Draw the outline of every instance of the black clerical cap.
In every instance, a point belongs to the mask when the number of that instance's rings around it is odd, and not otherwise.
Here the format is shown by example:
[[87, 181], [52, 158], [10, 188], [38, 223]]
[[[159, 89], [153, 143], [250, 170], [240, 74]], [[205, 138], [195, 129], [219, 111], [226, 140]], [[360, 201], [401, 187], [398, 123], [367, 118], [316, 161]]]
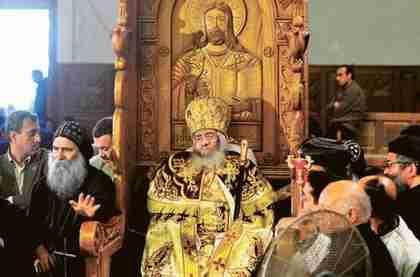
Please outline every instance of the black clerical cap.
[[405, 128], [401, 131], [400, 135], [404, 135], [415, 136], [420, 138], [420, 125], [411, 125]]
[[388, 152], [390, 152], [408, 157], [417, 161], [420, 161], [420, 137], [413, 136], [409, 135], [402, 135], [389, 142], [388, 147]]
[[336, 180], [346, 179], [350, 177], [349, 175], [348, 168], [350, 168], [352, 174], [355, 174], [362, 177], [366, 167], [366, 163], [363, 150], [357, 142], [351, 140], [340, 142], [327, 138], [317, 137], [315, 138], [311, 138], [302, 143], [300, 149], [304, 155], [309, 155], [315, 161], [313, 163], [324, 167], [330, 175], [330, 178]]

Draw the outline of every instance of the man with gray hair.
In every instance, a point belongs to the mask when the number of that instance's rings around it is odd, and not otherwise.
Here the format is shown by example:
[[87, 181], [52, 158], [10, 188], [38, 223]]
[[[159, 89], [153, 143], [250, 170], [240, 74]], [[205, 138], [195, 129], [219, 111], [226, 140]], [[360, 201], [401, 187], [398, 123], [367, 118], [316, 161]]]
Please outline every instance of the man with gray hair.
[[369, 220], [372, 210], [371, 204], [368, 196], [364, 190], [359, 186], [351, 181], [345, 180], [331, 183], [322, 191], [319, 200], [319, 205], [324, 208], [337, 212], [346, 216], [350, 223], [356, 227], [364, 239], [369, 249], [373, 276], [398, 276], [390, 254], [379, 236], [374, 233], [370, 227]]
[[111, 217], [115, 212], [115, 189], [110, 178], [100, 171], [89, 165], [88, 160], [93, 152], [90, 143], [85, 137], [79, 124], [73, 121], [63, 123], [55, 132], [52, 151], [48, 157], [48, 173], [45, 179], [38, 183], [34, 189], [30, 211], [30, 216], [40, 222], [42, 226], [39, 231], [42, 235], [45, 248], [36, 253], [40, 263], [40, 270], [45, 271], [51, 271], [54, 276], [63, 276], [65, 272], [74, 274], [73, 276], [80, 276], [83, 271], [83, 261], [79, 255], [79, 232], [82, 222], [90, 219], [104, 221]]
[[31, 198], [31, 194], [34, 186], [43, 176], [47, 158], [47, 151], [40, 148], [41, 139], [37, 116], [27, 111], [16, 111], [8, 116], [6, 126], [6, 133], [10, 144], [7, 152], [0, 157], [0, 197], [3, 198], [25, 210], [30, 206]]

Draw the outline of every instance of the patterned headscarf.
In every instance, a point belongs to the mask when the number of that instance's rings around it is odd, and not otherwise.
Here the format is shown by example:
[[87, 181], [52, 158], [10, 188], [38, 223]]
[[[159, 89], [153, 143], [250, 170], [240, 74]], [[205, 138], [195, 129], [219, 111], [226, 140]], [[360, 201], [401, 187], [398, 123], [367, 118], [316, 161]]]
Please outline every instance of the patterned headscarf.
[[54, 135], [54, 139], [58, 137], [64, 137], [70, 140], [76, 144], [85, 159], [90, 159], [93, 155], [93, 151], [92, 147], [79, 123], [75, 121], [65, 121], [58, 127]]
[[74, 121], [66, 121], [60, 125], [57, 129], [54, 136], [54, 139], [58, 137], [64, 137], [70, 140], [76, 144], [80, 150], [82, 143], [83, 138], [82, 135], [82, 131], [79, 123]]

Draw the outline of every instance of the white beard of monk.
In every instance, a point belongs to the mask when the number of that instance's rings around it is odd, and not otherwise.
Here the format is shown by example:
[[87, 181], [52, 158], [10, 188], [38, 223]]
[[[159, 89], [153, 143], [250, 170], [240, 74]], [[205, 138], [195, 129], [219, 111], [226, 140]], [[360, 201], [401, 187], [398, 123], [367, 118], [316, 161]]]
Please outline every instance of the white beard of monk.
[[63, 199], [68, 199], [74, 196], [79, 189], [82, 185], [87, 175], [86, 161], [79, 151], [75, 160], [57, 160], [51, 152], [48, 157], [48, 168], [47, 185], [52, 191], [56, 192], [59, 197]]

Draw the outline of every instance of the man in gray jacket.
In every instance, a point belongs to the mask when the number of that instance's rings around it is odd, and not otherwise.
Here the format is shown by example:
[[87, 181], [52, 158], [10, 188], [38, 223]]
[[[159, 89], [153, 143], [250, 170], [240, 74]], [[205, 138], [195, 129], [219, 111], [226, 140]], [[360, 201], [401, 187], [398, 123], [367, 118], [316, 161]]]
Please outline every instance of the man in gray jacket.
[[337, 138], [337, 133], [340, 133], [342, 139], [356, 139], [359, 134], [360, 124], [366, 113], [366, 98], [364, 92], [355, 80], [355, 77], [353, 67], [349, 65], [343, 65], [338, 68], [336, 74], [336, 79], [338, 90], [336, 94], [332, 99], [327, 107], [329, 114], [329, 122], [328, 137]]
[[0, 197], [6, 199], [11, 203], [15, 204], [26, 211], [30, 204], [33, 186], [45, 175], [47, 156], [47, 151], [40, 148], [41, 136], [37, 116], [27, 111], [17, 111], [8, 116], [6, 127], [6, 134], [10, 144], [6, 153], [0, 156]]

